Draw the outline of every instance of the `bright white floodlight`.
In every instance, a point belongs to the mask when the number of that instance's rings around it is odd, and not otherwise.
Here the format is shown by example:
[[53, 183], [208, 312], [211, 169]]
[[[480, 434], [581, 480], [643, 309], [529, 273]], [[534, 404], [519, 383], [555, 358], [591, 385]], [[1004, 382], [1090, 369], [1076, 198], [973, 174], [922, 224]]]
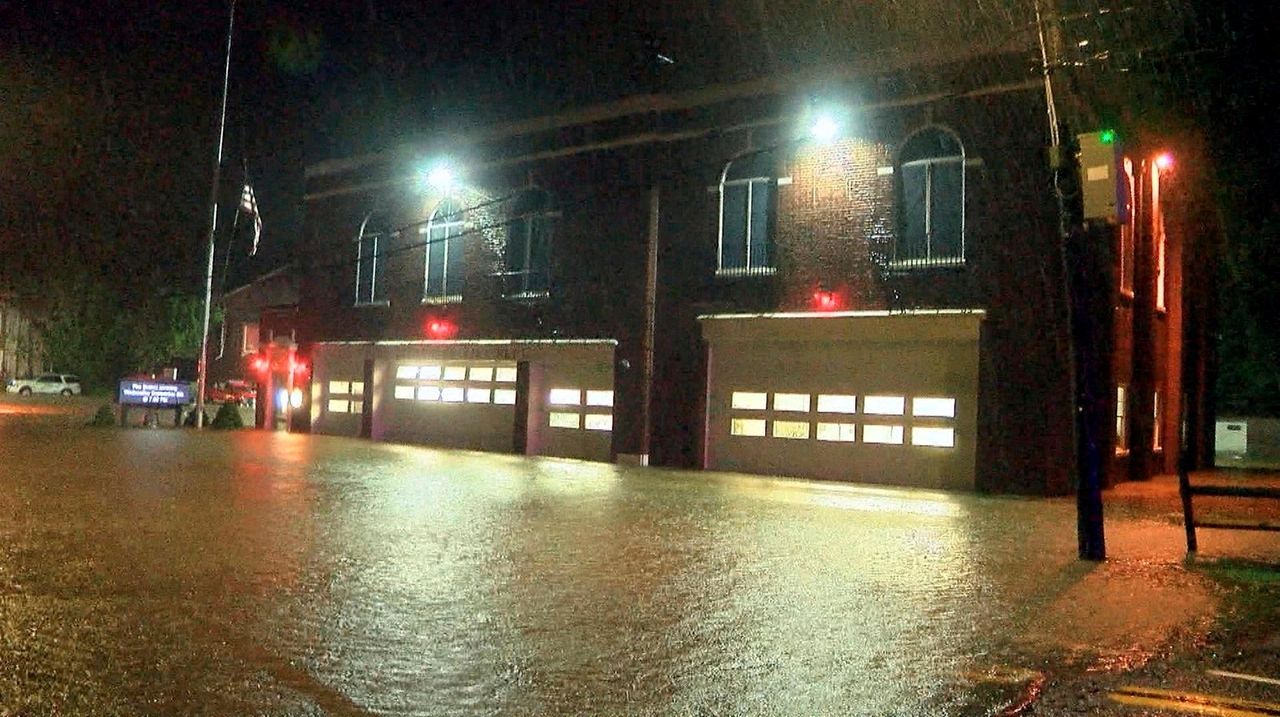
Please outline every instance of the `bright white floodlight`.
[[422, 177], [426, 185], [431, 188], [442, 192], [451, 189], [454, 185], [456, 181], [456, 174], [452, 167], [445, 163], [438, 163], [423, 172]]
[[817, 117], [810, 128], [810, 136], [817, 141], [821, 143], [827, 143], [836, 139], [840, 131], [840, 124], [830, 115], [824, 114]]

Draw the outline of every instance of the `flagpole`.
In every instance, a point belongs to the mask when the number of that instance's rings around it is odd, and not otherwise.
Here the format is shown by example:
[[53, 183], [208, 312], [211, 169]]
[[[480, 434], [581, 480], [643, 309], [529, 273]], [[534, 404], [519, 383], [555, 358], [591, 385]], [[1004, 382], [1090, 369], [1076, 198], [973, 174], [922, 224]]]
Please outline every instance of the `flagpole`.
[[208, 365], [208, 341], [215, 257], [215, 242], [217, 227], [218, 199], [226, 120], [226, 111], [236, 0], [231, 0], [226, 39], [226, 47], [216, 155], [209, 201], [210, 211], [205, 278], [201, 344], [198, 365], [195, 427], [200, 430], [204, 424], [204, 410]]
[[238, 205], [233, 217], [233, 222], [226, 248], [224, 252], [224, 260], [221, 277], [219, 281], [219, 294], [223, 293], [225, 290], [226, 281], [229, 270], [229, 265], [232, 248], [238, 231], [238, 226], [241, 209]]

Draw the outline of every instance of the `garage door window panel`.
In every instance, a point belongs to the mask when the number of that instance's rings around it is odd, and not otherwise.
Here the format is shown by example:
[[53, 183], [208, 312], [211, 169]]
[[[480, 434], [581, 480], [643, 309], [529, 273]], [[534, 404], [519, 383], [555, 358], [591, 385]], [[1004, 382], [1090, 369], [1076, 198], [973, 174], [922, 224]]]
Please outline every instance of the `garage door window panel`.
[[864, 413], [872, 415], [887, 415], [900, 416], [905, 414], [905, 397], [901, 396], [879, 395], [869, 395], [864, 398]]
[[568, 388], [552, 388], [549, 393], [549, 398], [548, 400], [551, 405], [564, 406], [577, 406], [582, 404], [582, 392], [580, 389]]
[[731, 397], [731, 408], [738, 410], [766, 410], [768, 401], [768, 394], [761, 392], [748, 392], [734, 391]]
[[466, 379], [467, 373], [467, 367], [459, 365], [444, 366], [443, 379], [447, 381], [462, 381]]
[[580, 414], [576, 413], [552, 411], [549, 415], [549, 424], [552, 428], [575, 429], [580, 429]]
[[329, 397], [325, 405], [328, 413], [361, 413], [363, 405], [363, 400], [364, 383], [360, 381], [332, 380], [327, 383]]
[[775, 438], [794, 439], [808, 439], [810, 434], [810, 424], [806, 421], [773, 420], [773, 435]]
[[954, 429], [949, 427], [915, 426], [912, 429], [912, 445], [921, 446], [950, 448], [955, 446]]
[[904, 427], [900, 425], [876, 424], [868, 424], [863, 427], [863, 442], [870, 444], [902, 445], [904, 436]]
[[808, 394], [784, 393], [775, 393], [773, 397], [773, 407], [775, 411], [796, 412], [810, 412], [811, 396]]
[[614, 399], [614, 392], [610, 390], [588, 390], [586, 393], [586, 405], [598, 407], [612, 407]]
[[954, 418], [956, 414], [956, 403], [954, 398], [944, 397], [914, 397], [912, 401], [912, 415], [918, 417]]
[[821, 441], [836, 442], [856, 442], [856, 424], [852, 423], [842, 423], [820, 422], [817, 425], [816, 436], [817, 440]]
[[819, 413], [832, 413], [853, 414], [857, 412], [857, 401], [855, 395], [842, 395], [818, 394], [817, 409]]
[[417, 400], [430, 402], [439, 401], [441, 397], [441, 389], [437, 386], [421, 386], [417, 388]]
[[765, 437], [767, 424], [764, 419], [744, 418], [733, 418], [731, 420], [730, 433], [735, 436], [756, 437]]
[[517, 371], [515, 367], [504, 367], [500, 366], [495, 369], [494, 379], [496, 382], [513, 383], [517, 380]]
[[441, 389], [440, 394], [441, 401], [449, 403], [462, 403], [465, 399], [465, 391], [463, 387], [459, 386], [448, 386]]

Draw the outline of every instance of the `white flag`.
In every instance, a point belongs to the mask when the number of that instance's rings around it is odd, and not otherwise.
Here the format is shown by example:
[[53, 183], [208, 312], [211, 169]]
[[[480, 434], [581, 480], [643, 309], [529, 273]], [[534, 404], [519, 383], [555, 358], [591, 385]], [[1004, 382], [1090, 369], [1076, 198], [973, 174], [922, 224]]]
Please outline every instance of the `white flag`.
[[257, 250], [262, 228], [262, 221], [259, 213], [253, 188], [250, 184], [246, 183], [243, 189], [240, 206], [241, 212], [252, 216], [254, 221], [253, 245], [250, 252], [250, 256], [255, 255]]

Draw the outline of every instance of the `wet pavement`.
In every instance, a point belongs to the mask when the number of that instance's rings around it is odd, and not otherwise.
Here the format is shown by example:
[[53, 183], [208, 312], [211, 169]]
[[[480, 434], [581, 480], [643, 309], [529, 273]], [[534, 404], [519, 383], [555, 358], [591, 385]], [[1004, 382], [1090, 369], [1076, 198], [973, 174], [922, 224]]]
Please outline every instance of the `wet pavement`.
[[[1024, 500], [490, 455], [301, 435], [79, 428], [96, 405], [84, 400], [18, 403], [10, 397], [0, 407], [0, 714], [397, 715], [673, 714], [702, 715], [965, 715], [998, 712], [1035, 676], [1068, 664], [1074, 669], [1125, 670], [1208, 632], [1219, 597], [1205, 578], [1184, 568], [1180, 528], [1155, 509], [1124, 510], [1107, 524], [1112, 560], [1100, 566], [1076, 562], [1073, 501]], [[1202, 551], [1276, 560], [1280, 552], [1275, 535], [1234, 534], [1202, 543]]]

